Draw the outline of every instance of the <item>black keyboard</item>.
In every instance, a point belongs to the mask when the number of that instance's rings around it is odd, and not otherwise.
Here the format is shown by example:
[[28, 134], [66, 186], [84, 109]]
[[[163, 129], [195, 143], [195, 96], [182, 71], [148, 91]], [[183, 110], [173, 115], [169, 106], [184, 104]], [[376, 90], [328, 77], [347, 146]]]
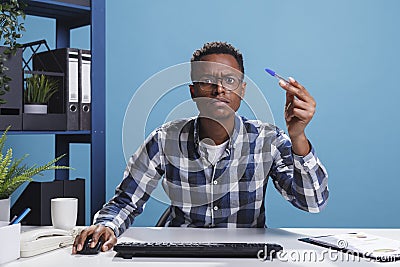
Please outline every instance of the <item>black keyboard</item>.
[[[123, 242], [114, 246], [114, 249], [117, 253], [116, 257], [121, 257], [125, 259], [129, 259], [133, 257], [180, 257], [213, 258], [260, 258], [269, 259], [276, 256], [276, 253], [283, 249], [281, 245], [269, 243], [170, 243], [166, 242], [160, 243], [149, 243], [127, 242]], [[268, 256], [264, 257], [264, 256], [266, 251]]]

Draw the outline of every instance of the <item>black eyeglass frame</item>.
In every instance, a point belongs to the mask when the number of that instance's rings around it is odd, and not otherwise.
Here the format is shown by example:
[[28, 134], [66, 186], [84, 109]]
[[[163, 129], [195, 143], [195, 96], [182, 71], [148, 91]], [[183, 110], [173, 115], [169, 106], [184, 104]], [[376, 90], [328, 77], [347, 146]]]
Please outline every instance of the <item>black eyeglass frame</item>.
[[[208, 92], [213, 90], [217, 88], [217, 86], [221, 85], [224, 89], [230, 92], [237, 90], [243, 82], [243, 78], [239, 78], [236, 76], [232, 75], [228, 75], [220, 77], [209, 75], [205, 76], [204, 76], [199, 79], [195, 81], [193, 81], [193, 84], [198, 84], [200, 89]], [[238, 85], [234, 88], [229, 86], [229, 85], [230, 84], [226, 85], [223, 80], [227, 78], [233, 78], [238, 80]], [[201, 79], [205, 78], [209, 78], [213, 81], [210, 83], [202, 82]]]

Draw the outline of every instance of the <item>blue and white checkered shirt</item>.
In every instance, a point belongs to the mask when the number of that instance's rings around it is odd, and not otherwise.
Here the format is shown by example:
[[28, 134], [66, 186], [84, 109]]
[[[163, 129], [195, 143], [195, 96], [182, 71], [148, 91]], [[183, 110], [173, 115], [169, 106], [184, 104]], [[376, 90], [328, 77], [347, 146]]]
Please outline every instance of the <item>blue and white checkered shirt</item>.
[[203, 146], [199, 146], [198, 125], [196, 118], [190, 118], [167, 123], [153, 131], [144, 143], [130, 159], [122, 181], [117, 188], [115, 195], [95, 216], [95, 224], [103, 224], [112, 228], [117, 236], [122, 234], [142, 211], [144, 205], [161, 179], [164, 190], [170, 198], [171, 214], [167, 226], [210, 227], [265, 227], [265, 196], [268, 177], [271, 177], [276, 188], [281, 195], [296, 207], [309, 212], [318, 212], [325, 206], [329, 194], [327, 185], [328, 176], [324, 167], [316, 156], [313, 147], [307, 156], [299, 156], [292, 153], [291, 141], [286, 134], [275, 126], [255, 120], [248, 120], [236, 115], [234, 131], [223, 154], [214, 166], [207, 161], [207, 152]]

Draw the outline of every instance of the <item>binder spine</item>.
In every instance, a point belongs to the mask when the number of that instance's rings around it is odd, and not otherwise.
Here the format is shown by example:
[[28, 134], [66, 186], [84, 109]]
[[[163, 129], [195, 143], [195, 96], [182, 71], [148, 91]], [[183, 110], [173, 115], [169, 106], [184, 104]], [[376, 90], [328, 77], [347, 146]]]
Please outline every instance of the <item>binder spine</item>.
[[81, 69], [80, 74], [80, 109], [79, 107], [80, 115], [80, 130], [91, 130], [91, 56], [90, 51], [80, 50], [80, 65]]
[[79, 75], [79, 60], [78, 51], [68, 50], [67, 64], [68, 64], [66, 81], [67, 101], [66, 105], [67, 121], [67, 130], [79, 130], [79, 83], [78, 79]]

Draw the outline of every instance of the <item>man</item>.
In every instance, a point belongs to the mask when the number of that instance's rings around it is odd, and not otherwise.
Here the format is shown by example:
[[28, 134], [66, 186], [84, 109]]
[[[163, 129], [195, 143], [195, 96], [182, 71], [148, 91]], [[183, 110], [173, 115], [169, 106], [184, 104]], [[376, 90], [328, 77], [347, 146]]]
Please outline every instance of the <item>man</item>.
[[102, 247], [103, 252], [110, 249], [117, 243], [117, 236], [121, 235], [132, 223], [135, 217], [141, 213], [144, 205], [160, 179], [171, 201], [171, 213], [166, 226], [211, 227], [265, 227], [265, 214], [264, 201], [268, 177], [272, 178], [275, 186], [282, 196], [296, 207], [309, 212], [318, 212], [325, 206], [328, 197], [327, 174], [303, 131], [314, 115], [316, 103], [313, 98], [304, 87], [291, 77], [288, 84], [282, 80], [278, 83], [286, 92], [285, 118], [289, 136], [275, 126], [255, 120], [248, 120], [236, 114], [245, 93], [243, 58], [240, 52], [229, 44], [222, 42], [206, 43], [200, 50], [195, 51], [191, 60], [191, 76], [193, 84], [189, 86], [192, 99], [196, 104], [200, 114], [196, 117], [169, 122], [154, 130], [139, 149], [130, 159], [121, 184], [117, 187], [115, 196], [96, 214], [93, 225], [84, 230], [76, 239], [73, 248], [73, 253], [79, 251], [88, 235], [93, 234], [93, 247], [101, 236], [105, 241]]

